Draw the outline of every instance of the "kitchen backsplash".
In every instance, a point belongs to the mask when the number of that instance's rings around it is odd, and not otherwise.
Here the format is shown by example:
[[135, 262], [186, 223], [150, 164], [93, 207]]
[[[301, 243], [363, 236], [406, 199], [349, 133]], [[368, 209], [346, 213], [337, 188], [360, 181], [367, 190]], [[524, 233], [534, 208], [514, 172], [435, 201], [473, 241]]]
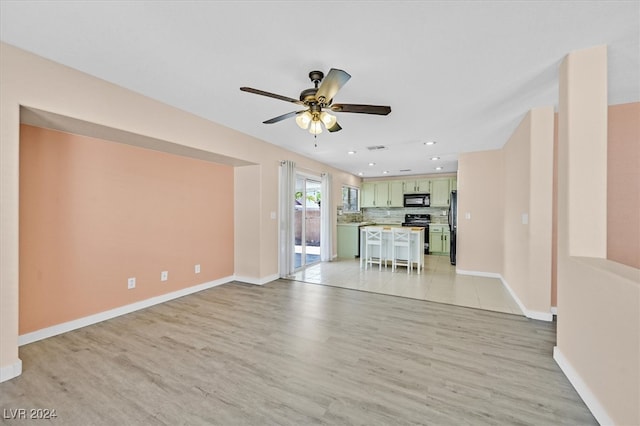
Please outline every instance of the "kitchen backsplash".
[[354, 213], [343, 213], [342, 209], [340, 207], [338, 210], [337, 223], [356, 223], [363, 222], [363, 216], [362, 212]]
[[337, 223], [369, 222], [382, 223], [400, 223], [404, 222], [405, 214], [431, 214], [431, 223], [448, 223], [447, 208], [427, 207], [429, 208], [365, 208], [359, 213], [340, 214], [340, 210], [338, 211]]

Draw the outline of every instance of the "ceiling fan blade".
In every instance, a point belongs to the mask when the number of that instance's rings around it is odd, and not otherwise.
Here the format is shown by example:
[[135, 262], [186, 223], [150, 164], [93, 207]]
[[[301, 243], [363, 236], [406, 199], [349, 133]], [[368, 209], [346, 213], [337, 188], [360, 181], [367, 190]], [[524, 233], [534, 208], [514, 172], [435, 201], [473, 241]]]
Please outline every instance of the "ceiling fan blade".
[[295, 116], [300, 113], [304, 112], [304, 110], [302, 111], [295, 111], [284, 114], [265, 121], [264, 120], [263, 124], [271, 124], [276, 123], [281, 121]]
[[332, 127], [327, 129], [330, 132], [336, 132], [341, 130], [343, 128], [336, 122]]
[[252, 88], [248, 87], [241, 87], [240, 90], [243, 91], [260, 95], [277, 99], [301, 105], [305, 105], [302, 101], [292, 98], [272, 93]]
[[361, 113], [366, 114], [384, 115], [388, 115], [391, 111], [391, 107], [389, 106], [370, 105], [350, 104], [335, 104], [331, 106], [330, 105], [330, 109], [335, 112]]
[[351, 77], [348, 73], [342, 70], [331, 68], [327, 75], [322, 81], [315, 96], [319, 103], [330, 104], [335, 95], [338, 91]]

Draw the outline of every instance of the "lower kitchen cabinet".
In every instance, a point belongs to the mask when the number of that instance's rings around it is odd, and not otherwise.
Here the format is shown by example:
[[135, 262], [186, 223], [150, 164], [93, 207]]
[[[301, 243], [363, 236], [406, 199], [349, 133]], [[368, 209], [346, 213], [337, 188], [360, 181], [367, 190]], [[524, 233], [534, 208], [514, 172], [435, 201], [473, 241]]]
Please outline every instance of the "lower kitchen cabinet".
[[429, 225], [429, 250], [431, 254], [448, 254], [450, 251], [450, 233], [448, 225]]
[[337, 244], [338, 258], [356, 258], [359, 254], [359, 226], [351, 224], [337, 224]]

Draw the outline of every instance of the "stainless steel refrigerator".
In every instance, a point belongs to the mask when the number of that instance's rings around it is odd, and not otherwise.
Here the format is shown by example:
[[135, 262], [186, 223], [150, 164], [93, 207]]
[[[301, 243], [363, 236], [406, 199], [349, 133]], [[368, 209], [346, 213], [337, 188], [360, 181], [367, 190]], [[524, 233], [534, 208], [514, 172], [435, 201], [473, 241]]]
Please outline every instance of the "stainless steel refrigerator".
[[452, 265], [456, 265], [456, 251], [457, 229], [457, 191], [455, 190], [450, 193], [450, 203], [448, 215], [448, 220], [450, 231], [450, 262]]

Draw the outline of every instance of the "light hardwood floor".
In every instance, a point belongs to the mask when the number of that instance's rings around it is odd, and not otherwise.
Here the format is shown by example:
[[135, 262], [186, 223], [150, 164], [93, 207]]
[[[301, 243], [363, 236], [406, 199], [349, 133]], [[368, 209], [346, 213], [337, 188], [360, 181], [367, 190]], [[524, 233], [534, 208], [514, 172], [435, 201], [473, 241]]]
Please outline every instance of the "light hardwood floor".
[[[340, 424], [375, 425], [417, 424], [440, 425], [588, 425], [597, 423], [551, 357], [556, 334], [554, 323], [534, 321], [514, 315], [285, 280], [277, 280], [261, 287], [234, 282], [19, 348], [24, 374], [0, 385], [0, 409], [41, 408], [58, 410], [54, 425], [272, 425]], [[32, 422], [3, 419], [4, 424], [24, 425]]]
[[457, 269], [450, 264], [449, 256], [426, 255], [425, 260], [425, 269], [420, 273], [407, 274], [405, 267], [398, 267], [394, 273], [390, 266], [379, 270], [377, 265], [370, 269], [361, 269], [358, 259], [338, 259], [334, 261], [313, 264], [293, 274], [290, 278], [300, 281], [370, 292], [418, 299], [507, 313], [524, 315], [500, 279], [455, 274]]

